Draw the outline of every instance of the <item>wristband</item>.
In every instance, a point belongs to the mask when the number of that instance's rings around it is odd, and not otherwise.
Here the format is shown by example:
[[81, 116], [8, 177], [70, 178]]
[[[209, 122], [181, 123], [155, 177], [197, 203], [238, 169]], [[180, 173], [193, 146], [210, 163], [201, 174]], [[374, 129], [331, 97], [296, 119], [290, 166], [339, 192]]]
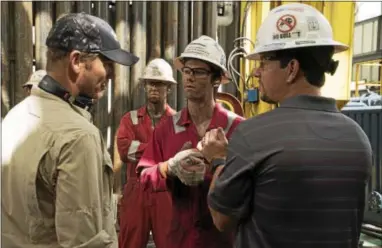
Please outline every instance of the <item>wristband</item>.
[[212, 159], [211, 164], [211, 170], [212, 174], [214, 174], [217, 168], [218, 167], [224, 165], [225, 165], [226, 161], [225, 159], [221, 158], [215, 158], [217, 159]]

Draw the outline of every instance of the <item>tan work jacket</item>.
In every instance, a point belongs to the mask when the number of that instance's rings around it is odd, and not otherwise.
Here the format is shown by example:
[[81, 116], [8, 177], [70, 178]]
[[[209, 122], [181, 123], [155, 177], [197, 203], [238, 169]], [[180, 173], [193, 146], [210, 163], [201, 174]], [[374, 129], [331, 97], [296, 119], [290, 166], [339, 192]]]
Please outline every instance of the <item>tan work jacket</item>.
[[118, 248], [117, 237], [114, 224], [114, 212], [112, 196], [113, 173], [111, 160], [99, 131], [90, 121], [91, 117], [88, 112], [38, 88], [33, 86], [31, 95], [12, 109], [2, 122], [2, 181], [1, 210], [2, 232], [1, 240], [3, 248], [54, 248], [58, 247], [77, 248], [81, 247], [92, 248]]

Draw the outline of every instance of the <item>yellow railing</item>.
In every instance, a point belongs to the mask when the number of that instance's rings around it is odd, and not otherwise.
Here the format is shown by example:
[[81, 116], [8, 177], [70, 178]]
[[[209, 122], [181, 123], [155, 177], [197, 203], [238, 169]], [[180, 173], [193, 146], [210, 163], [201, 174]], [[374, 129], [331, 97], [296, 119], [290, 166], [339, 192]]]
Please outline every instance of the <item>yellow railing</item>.
[[[378, 60], [367, 61], [356, 63], [355, 66], [355, 96], [358, 97], [359, 95], [359, 84], [360, 86], [359, 80], [360, 70], [362, 66], [378, 66], [380, 67], [379, 82], [380, 91], [380, 95], [382, 95], [382, 59], [380, 59]], [[370, 85], [370, 84], [371, 83], [367, 84]]]

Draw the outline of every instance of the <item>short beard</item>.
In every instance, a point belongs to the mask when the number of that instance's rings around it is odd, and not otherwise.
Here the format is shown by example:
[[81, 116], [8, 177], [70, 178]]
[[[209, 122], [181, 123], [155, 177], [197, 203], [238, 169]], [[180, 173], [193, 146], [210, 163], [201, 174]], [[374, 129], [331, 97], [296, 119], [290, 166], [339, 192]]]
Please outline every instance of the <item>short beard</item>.
[[152, 99], [148, 98], [149, 99], [147, 99], [149, 103], [150, 101], [150, 103], [155, 105], [161, 103], [161, 101], [158, 97], [157, 99]]
[[266, 94], [262, 94], [260, 98], [261, 100], [269, 104], [277, 104], [277, 102], [269, 98]]

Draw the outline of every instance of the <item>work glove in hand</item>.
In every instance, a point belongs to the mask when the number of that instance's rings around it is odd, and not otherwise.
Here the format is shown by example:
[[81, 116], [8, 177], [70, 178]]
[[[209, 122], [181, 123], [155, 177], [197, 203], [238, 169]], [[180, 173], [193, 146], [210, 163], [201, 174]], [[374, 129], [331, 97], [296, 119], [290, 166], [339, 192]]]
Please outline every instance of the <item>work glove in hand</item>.
[[204, 181], [204, 178], [206, 169], [206, 165], [203, 158], [191, 156], [190, 156], [186, 159], [187, 160], [182, 162], [179, 168], [179, 172], [178, 177], [183, 184], [190, 186], [195, 186], [199, 184]]
[[205, 165], [203, 156], [199, 150], [195, 149], [189, 149], [192, 147], [191, 142], [186, 142], [183, 146], [180, 152], [179, 152], [172, 158], [168, 162], [168, 170], [169, 174], [178, 177], [182, 183], [189, 186], [193, 186], [198, 184], [204, 180], [205, 169], [206, 165]]

